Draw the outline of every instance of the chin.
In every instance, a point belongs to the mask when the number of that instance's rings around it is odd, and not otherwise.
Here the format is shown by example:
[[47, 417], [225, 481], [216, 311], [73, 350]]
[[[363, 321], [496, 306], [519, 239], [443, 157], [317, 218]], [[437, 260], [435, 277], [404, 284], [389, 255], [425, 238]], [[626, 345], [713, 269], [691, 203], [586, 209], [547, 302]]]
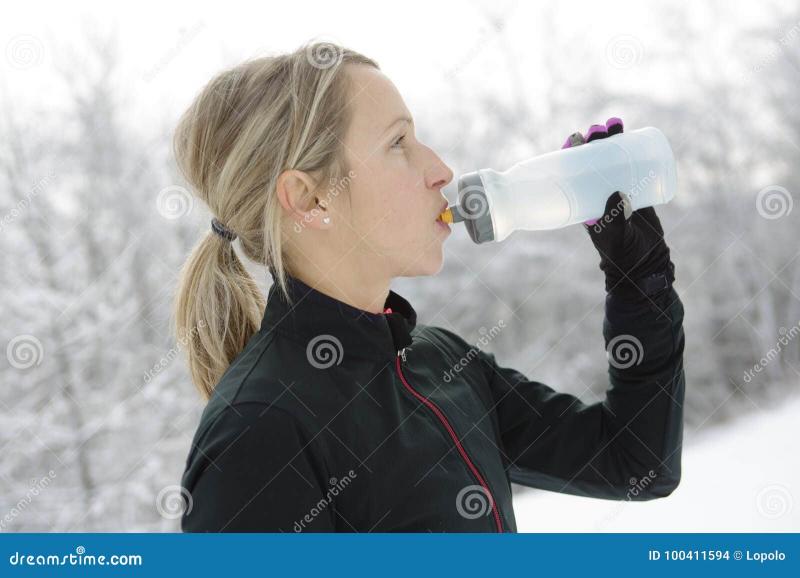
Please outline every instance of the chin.
[[438, 274], [442, 268], [444, 263], [443, 252], [439, 249], [417, 263], [414, 268], [415, 270], [414, 276], [430, 276]]
[[423, 246], [418, 245], [413, 249], [408, 251], [408, 256], [410, 260], [396, 264], [401, 271], [400, 276], [406, 277], [427, 276], [435, 275], [439, 273], [443, 267], [444, 261], [444, 243], [438, 240], [432, 242]]

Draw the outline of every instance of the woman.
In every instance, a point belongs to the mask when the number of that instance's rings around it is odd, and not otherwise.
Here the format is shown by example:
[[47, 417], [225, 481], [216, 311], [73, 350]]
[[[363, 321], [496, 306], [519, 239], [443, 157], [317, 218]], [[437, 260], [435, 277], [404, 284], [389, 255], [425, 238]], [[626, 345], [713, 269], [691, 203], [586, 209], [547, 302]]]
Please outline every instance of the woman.
[[[413, 119], [394, 85], [369, 58], [338, 46], [313, 44], [289, 54], [252, 60], [218, 75], [202, 91], [181, 119], [174, 140], [180, 169], [216, 218], [184, 266], [176, 303], [176, 330], [189, 337], [188, 362], [193, 380], [208, 402], [194, 438], [182, 482], [191, 497], [181, 523], [184, 531], [431, 531], [516, 532], [510, 483], [599, 498], [645, 500], [669, 495], [679, 482], [684, 388], [682, 306], [672, 286], [672, 263], [653, 209], [628, 214], [618, 192], [610, 195], [603, 220], [586, 229], [600, 253], [607, 291], [604, 336], [607, 344], [634, 345], [634, 360], [609, 358], [611, 386], [604, 402], [588, 405], [497, 363], [493, 354], [478, 350], [450, 330], [418, 323], [412, 304], [389, 288], [393, 277], [437, 274], [443, 264], [442, 248], [450, 228], [437, 219], [447, 202], [441, 191], [454, 175], [441, 159], [415, 136]], [[248, 259], [266, 266], [274, 281], [265, 300], [234, 251], [234, 238]], [[621, 130], [621, 122], [593, 128], [587, 141]], [[577, 132], [567, 144], [584, 143]]]

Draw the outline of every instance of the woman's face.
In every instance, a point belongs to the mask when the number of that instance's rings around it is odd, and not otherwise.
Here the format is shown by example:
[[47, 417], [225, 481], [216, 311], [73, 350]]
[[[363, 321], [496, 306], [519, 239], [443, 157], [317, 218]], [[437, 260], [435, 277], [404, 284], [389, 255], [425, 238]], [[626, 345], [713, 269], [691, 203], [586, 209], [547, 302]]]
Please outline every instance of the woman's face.
[[352, 119], [344, 140], [346, 161], [349, 168], [349, 202], [334, 201], [331, 205], [330, 217], [336, 223], [337, 212], [345, 211], [345, 223], [338, 226], [337, 237], [343, 251], [352, 249], [360, 270], [373, 273], [379, 271], [389, 277], [436, 274], [443, 264], [443, 243], [450, 233], [449, 227], [436, 219], [447, 204], [441, 189], [453, 179], [453, 172], [431, 149], [416, 138], [412, 117], [396, 87], [381, 71], [362, 65], [349, 65], [349, 70], [353, 83], [350, 103]]

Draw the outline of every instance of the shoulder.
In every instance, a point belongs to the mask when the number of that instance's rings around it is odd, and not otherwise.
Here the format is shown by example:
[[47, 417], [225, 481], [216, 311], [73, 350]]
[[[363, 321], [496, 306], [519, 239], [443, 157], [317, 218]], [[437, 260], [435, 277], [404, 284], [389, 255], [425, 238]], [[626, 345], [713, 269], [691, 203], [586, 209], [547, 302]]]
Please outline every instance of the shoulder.
[[414, 331], [414, 335], [422, 339], [444, 347], [454, 352], [461, 352], [470, 348], [470, 344], [458, 334], [453, 331], [440, 326], [432, 325], [418, 324]]
[[469, 366], [472, 373], [480, 375], [485, 379], [491, 380], [497, 365], [496, 356], [486, 349], [489, 344], [506, 325], [502, 323], [487, 329], [481, 327], [478, 331], [479, 335], [473, 343], [468, 342], [464, 337], [452, 330], [440, 326], [424, 325], [420, 326], [418, 337], [424, 342], [430, 343], [437, 350], [439, 355], [443, 355], [452, 367], [457, 367], [461, 370]]
[[273, 360], [276, 356], [274, 333], [256, 332], [217, 383], [200, 417], [187, 460], [187, 469], [209, 463], [224, 452], [227, 459], [231, 455], [247, 456], [249, 452], [274, 452], [276, 446], [286, 447], [290, 445], [302, 447], [313, 437], [313, 427], [302, 417], [291, 396], [284, 395], [286, 387], [281, 382], [288, 383], [276, 369], [281, 365]]
[[468, 356], [471, 358], [478, 357], [482, 359], [491, 354], [484, 352], [483, 347], [494, 337], [482, 329], [478, 331], [480, 335], [475, 343], [471, 343], [454, 331], [440, 326], [428, 325], [420, 325], [418, 332], [414, 334], [421, 339], [431, 343], [439, 348], [439, 349], [457, 356], [457, 357]]
[[292, 418], [299, 421], [300, 409], [292, 396], [285, 395], [287, 389], [298, 377], [292, 372], [298, 365], [288, 362], [300, 353], [286, 350], [294, 345], [277, 337], [274, 332], [259, 331], [252, 336], [238, 356], [233, 361], [218, 381], [202, 413], [198, 427], [198, 433], [214, 424], [223, 421], [244, 421], [238, 417], [240, 413], [248, 419], [252, 419], [265, 408], [270, 408], [271, 415], [275, 416], [274, 421], [280, 421]]
[[420, 343], [431, 346], [431, 353], [445, 360], [450, 367], [458, 367], [460, 371], [469, 367], [469, 373], [479, 375], [483, 378], [491, 375], [491, 370], [494, 365], [494, 355], [484, 351], [482, 342], [483, 336], [474, 343], [470, 343], [463, 337], [454, 331], [440, 326], [430, 325], [420, 325], [415, 335]]

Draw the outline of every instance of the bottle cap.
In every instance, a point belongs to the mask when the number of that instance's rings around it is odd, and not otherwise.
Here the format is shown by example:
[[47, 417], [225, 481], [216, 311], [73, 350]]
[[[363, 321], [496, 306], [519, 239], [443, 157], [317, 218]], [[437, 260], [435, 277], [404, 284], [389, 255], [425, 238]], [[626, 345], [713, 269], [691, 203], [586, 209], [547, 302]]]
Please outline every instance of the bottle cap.
[[461, 176], [458, 181], [459, 200], [457, 205], [451, 208], [454, 215], [458, 215], [460, 220], [464, 220], [467, 231], [473, 241], [478, 244], [495, 240], [495, 233], [492, 218], [491, 209], [485, 186], [479, 172], [475, 171]]

